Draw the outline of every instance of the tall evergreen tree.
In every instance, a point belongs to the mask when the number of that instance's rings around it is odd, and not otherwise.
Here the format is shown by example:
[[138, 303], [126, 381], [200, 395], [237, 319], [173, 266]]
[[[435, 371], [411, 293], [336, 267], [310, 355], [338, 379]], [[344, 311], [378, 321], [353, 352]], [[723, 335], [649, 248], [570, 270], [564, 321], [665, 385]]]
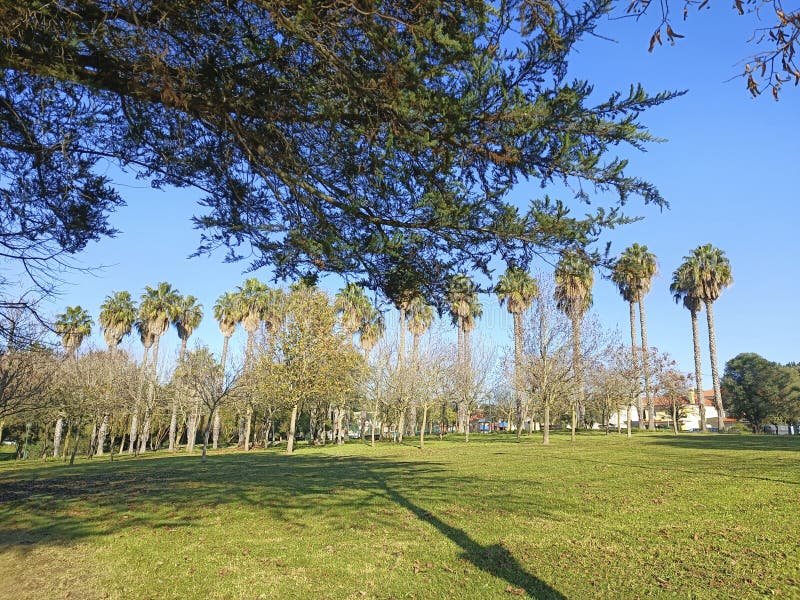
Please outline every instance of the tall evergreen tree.
[[129, 292], [121, 291], [107, 297], [101, 306], [98, 321], [103, 331], [104, 337], [111, 351], [115, 350], [124, 337], [130, 333], [136, 318], [136, 306]]
[[161, 336], [168, 330], [177, 313], [180, 297], [178, 291], [166, 282], [161, 282], [154, 288], [147, 286], [141, 297], [139, 306], [140, 320], [146, 328], [146, 333], [152, 341], [152, 352], [151, 371], [149, 375], [148, 392], [145, 406], [144, 419], [139, 436], [139, 453], [143, 453], [146, 449], [150, 433], [152, 411], [155, 404], [155, 393], [157, 385], [159, 348]]
[[572, 404], [572, 423], [571, 438], [574, 442], [577, 423], [577, 412], [583, 406], [584, 396], [581, 331], [584, 316], [592, 304], [592, 288], [594, 280], [594, 276], [591, 264], [584, 255], [575, 251], [564, 252], [555, 268], [555, 296], [558, 308], [566, 314], [571, 321], [572, 333], [572, 365], [574, 380], [574, 398]]
[[[84, 339], [91, 334], [93, 322], [88, 312], [80, 306], [67, 306], [64, 313], [56, 315], [55, 330], [61, 339], [62, 344], [68, 356], [77, 361], [78, 350]], [[61, 440], [65, 415], [63, 411], [59, 411], [54, 432], [54, 449], [53, 456], [57, 458], [60, 454]]]
[[[137, 315], [137, 308], [129, 292], [121, 291], [107, 297], [101, 306], [98, 321], [102, 329], [105, 340], [112, 355], [116, 352], [118, 346], [124, 337], [130, 334]], [[96, 456], [102, 456], [104, 451], [104, 445], [108, 428], [109, 414], [104, 414], [98, 433]]]
[[524, 419], [523, 390], [521, 383], [522, 375], [521, 371], [523, 359], [523, 315], [530, 307], [533, 301], [540, 294], [537, 282], [532, 276], [522, 269], [510, 266], [498, 281], [495, 290], [501, 305], [505, 304], [513, 319], [514, 348], [515, 364], [514, 386], [517, 438], [519, 439]]
[[[227, 359], [229, 341], [235, 331], [237, 324], [241, 321], [240, 310], [236, 295], [230, 292], [224, 292], [217, 300], [214, 306], [214, 317], [223, 336], [223, 345], [220, 358], [221, 371], [224, 385], [225, 371]], [[212, 448], [217, 449], [218, 445], [221, 421], [219, 409], [214, 411], [213, 421]]]
[[[648, 405], [648, 429], [655, 431], [655, 412], [653, 395], [650, 378], [649, 349], [647, 337], [646, 315], [644, 305], [644, 297], [649, 291], [657, 268], [655, 255], [648, 251], [648, 247], [635, 243], [624, 251], [615, 266], [615, 273], [624, 273], [627, 283], [634, 295], [639, 308], [642, 355], [641, 366], [645, 392]], [[640, 426], [641, 428], [643, 413], [639, 411]]]
[[[457, 346], [457, 363], [462, 385], [466, 389], [468, 373], [470, 366], [469, 335], [475, 326], [475, 318], [482, 314], [482, 308], [478, 300], [477, 287], [471, 279], [464, 274], [458, 274], [449, 280], [448, 289], [448, 300], [452, 319], [457, 328], [458, 337]], [[469, 424], [466, 420], [464, 399], [460, 399], [458, 405], [458, 418], [457, 429], [460, 433], [464, 433]]]
[[715, 400], [718, 416], [718, 426], [720, 432], [724, 431], [724, 423], [725, 413], [721, 394], [717, 355], [713, 305], [721, 294], [724, 288], [732, 284], [733, 280], [730, 262], [723, 251], [710, 244], [705, 244], [694, 249], [688, 257], [684, 257], [684, 261], [690, 265], [693, 294], [705, 305], [708, 329], [710, 358]]
[[698, 318], [699, 313], [702, 309], [702, 302], [696, 295], [693, 279], [694, 266], [690, 264], [692, 260], [690, 256], [673, 273], [670, 289], [676, 302], [682, 302], [683, 306], [690, 312], [693, 344], [693, 350], [695, 377], [695, 397], [699, 409], [701, 428], [702, 432], [707, 430], [706, 410], [703, 391], [700, 340]]
[[[182, 365], [185, 357], [188, 340], [201, 321], [203, 316], [202, 307], [194, 296], [178, 297], [172, 322], [176, 329], [181, 343], [179, 353], [178, 364]], [[177, 444], [176, 436], [177, 430], [177, 400], [173, 395], [169, 434], [169, 452], [175, 452]], [[191, 426], [186, 429], [189, 437], [187, 441], [187, 449], [191, 449], [193, 445], [193, 437], [195, 422], [190, 422]], [[186, 389], [181, 386], [180, 391]]]

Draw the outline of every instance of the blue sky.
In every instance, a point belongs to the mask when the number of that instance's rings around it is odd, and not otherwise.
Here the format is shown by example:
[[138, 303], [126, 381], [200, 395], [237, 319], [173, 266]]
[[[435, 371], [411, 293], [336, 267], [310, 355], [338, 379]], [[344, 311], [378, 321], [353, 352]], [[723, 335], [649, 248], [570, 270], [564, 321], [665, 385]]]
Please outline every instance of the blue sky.
[[[779, 362], [800, 360], [800, 317], [796, 308], [799, 287], [795, 257], [800, 213], [797, 202], [798, 138], [800, 131], [800, 89], [786, 88], [779, 103], [768, 96], [752, 99], [739, 78], [728, 81], [742, 70], [738, 62], [754, 50], [746, 43], [756, 23], [721, 5], [690, 17], [674, 29], [687, 36], [675, 46], [664, 45], [651, 54], [646, 51], [655, 21], [605, 20], [597, 33], [617, 41], [595, 38], [584, 41], [570, 63], [573, 76], [593, 81], [599, 100], [615, 89], [626, 90], [630, 84], [641, 82], [648, 91], [688, 89], [688, 94], [641, 116], [653, 134], [670, 140], [650, 147], [647, 153], [623, 151], [631, 160], [630, 171], [656, 184], [672, 206], [664, 211], [631, 203], [630, 212], [645, 219], [604, 236], [616, 254], [634, 241], [647, 245], [658, 257], [659, 273], [646, 300], [650, 343], [671, 354], [685, 372], [693, 369], [688, 311], [674, 304], [668, 290], [671, 273], [692, 248], [709, 242], [725, 250], [732, 263], [735, 282], [715, 305], [720, 366], [738, 353], [752, 351]], [[79, 258], [84, 267], [106, 266], [91, 275], [72, 274], [48, 310], [55, 314], [68, 305], [80, 304], [96, 318], [105, 295], [127, 288], [137, 299], [145, 286], [168, 280], [183, 293], [196, 295], [205, 308], [206, 318], [194, 336], [217, 350], [222, 340], [211, 314], [214, 301], [223, 291], [232, 290], [246, 278], [246, 263], [224, 264], [222, 253], [189, 259], [200, 239], [190, 222], [199, 194], [191, 190], [156, 191], [143, 182], [128, 180], [119, 188], [128, 204], [110, 219], [122, 234], [90, 246]], [[607, 327], [619, 329], [623, 341], [627, 337], [628, 309], [610, 282], [597, 278], [594, 309]], [[511, 322], [493, 298], [485, 297], [485, 318], [478, 328], [501, 345], [508, 344]], [[518, 186], [513, 195], [518, 198], [543, 194], [536, 183]], [[162, 340], [168, 356], [177, 346], [177, 336], [172, 329]], [[710, 387], [710, 368], [706, 352], [703, 365], [706, 387]], [[322, 285], [334, 291], [341, 285], [338, 279], [328, 278]], [[99, 329], [93, 336], [93, 344], [103, 347]], [[254, 273], [267, 282], [268, 272]], [[242, 343], [242, 334], [238, 332], [233, 344]], [[550, 269], [544, 263], [532, 269]]]

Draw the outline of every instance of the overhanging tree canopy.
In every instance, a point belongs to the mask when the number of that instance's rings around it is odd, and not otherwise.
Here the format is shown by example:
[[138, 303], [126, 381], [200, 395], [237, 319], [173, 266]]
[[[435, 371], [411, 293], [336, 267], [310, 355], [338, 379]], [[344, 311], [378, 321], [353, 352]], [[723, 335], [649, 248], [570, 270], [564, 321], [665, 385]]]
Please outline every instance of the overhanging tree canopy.
[[[445, 275], [466, 267], [484, 269], [493, 254], [523, 263], [535, 253], [593, 241], [601, 229], [627, 221], [620, 208], [632, 196], [663, 205], [664, 200], [652, 185], [625, 173], [626, 162], [613, 156], [613, 147], [624, 142], [639, 147], [653, 139], [637, 120], [640, 111], [669, 99], [672, 92], [649, 96], [638, 86], [594, 105], [589, 82], [566, 80], [567, 58], [574, 45], [610, 7], [606, 0], [591, 0], [570, 10], [545, 0], [521, 0], [499, 3], [469, 0], [299, 2], [289, 1], [54, 0], [47, 2], [0, 0], [0, 193], [8, 206], [25, 202], [20, 187], [40, 165], [56, 164], [62, 187], [40, 184], [32, 191], [46, 213], [69, 191], [90, 218], [120, 201], [115, 191], [99, 173], [107, 159], [151, 179], [153, 185], [195, 186], [204, 192], [204, 212], [195, 221], [203, 230], [202, 251], [225, 245], [232, 260], [253, 253], [253, 266], [272, 265], [280, 277], [327, 271], [350, 274], [381, 290], [391, 285], [386, 274], [411, 271], [430, 297], [442, 298]], [[616, 199], [573, 216], [565, 200], [535, 199], [522, 210], [503, 200], [508, 189], [524, 177], [543, 184], [566, 181], [580, 202], [596, 191], [614, 191]], [[94, 231], [103, 233], [104, 223], [95, 219]]]

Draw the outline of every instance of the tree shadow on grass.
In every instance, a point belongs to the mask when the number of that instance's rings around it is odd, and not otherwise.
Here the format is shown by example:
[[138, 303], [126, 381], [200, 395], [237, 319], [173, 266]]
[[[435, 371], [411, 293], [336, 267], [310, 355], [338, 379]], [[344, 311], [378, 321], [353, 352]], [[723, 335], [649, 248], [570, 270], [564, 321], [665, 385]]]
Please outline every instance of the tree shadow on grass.
[[767, 451], [789, 451], [800, 452], [800, 436], [752, 435], [728, 434], [683, 434], [675, 436], [660, 436], [651, 438], [648, 442], [660, 445], [696, 450]]
[[400, 506], [411, 512], [420, 520], [432, 526], [463, 550], [462, 557], [483, 571], [499, 579], [506, 581], [510, 586], [505, 591], [514, 594], [520, 594], [524, 592], [534, 598], [558, 600], [567, 598], [543, 581], [524, 570], [508, 549], [501, 544], [496, 544], [485, 546], [479, 544], [463, 530], [449, 525], [428, 511], [415, 504], [404, 495], [380, 481], [379, 485], [383, 487], [386, 496]]
[[386, 510], [388, 502], [428, 523], [462, 549], [464, 558], [484, 571], [508, 583], [512, 593], [521, 589], [536, 597], [563, 598], [560, 594], [532, 575], [528, 574], [503, 545], [479, 545], [463, 530], [449, 525], [408, 499], [421, 496], [434, 507], [454, 504], [454, 493], [478, 498], [464, 503], [467, 508], [477, 502], [493, 501], [509, 510], [535, 510], [540, 517], [548, 515], [548, 505], [531, 497], [531, 490], [494, 492], [489, 499], [484, 485], [472, 475], [460, 475], [436, 461], [388, 460], [377, 457], [339, 456], [301, 453], [290, 457], [274, 452], [260, 452], [251, 454], [235, 453], [211, 456], [205, 465], [195, 456], [160, 456], [104, 462], [84, 462], [72, 467], [61, 465], [27, 466], [0, 472], [0, 550], [24, 554], [37, 546], [68, 546], [82, 540], [107, 537], [133, 531], [134, 535], [174, 531], [202, 524], [230, 509], [265, 513], [282, 524], [285, 530], [301, 536], [310, 519], [338, 519], [337, 515], [362, 514], [378, 527], [397, 527], [396, 511]]

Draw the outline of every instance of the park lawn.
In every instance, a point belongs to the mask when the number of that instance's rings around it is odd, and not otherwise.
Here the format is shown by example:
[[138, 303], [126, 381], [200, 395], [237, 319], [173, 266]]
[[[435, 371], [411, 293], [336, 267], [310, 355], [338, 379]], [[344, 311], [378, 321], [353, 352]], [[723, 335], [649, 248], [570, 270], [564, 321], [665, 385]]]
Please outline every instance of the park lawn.
[[292, 457], [276, 449], [248, 453], [219, 451], [202, 464], [197, 456], [160, 454], [136, 459], [79, 461], [73, 468], [61, 463], [0, 463], [0, 596], [10, 598], [151, 598], [156, 599], [389, 598], [713, 598], [800, 597], [800, 439], [772, 436], [638, 434], [632, 439], [594, 434], [582, 434], [574, 444], [559, 434], [547, 448], [535, 436], [516, 443], [512, 436], [472, 436], [471, 442], [429, 439], [423, 452], [412, 444], [367, 446], [355, 441], [340, 447], [302, 448]]

